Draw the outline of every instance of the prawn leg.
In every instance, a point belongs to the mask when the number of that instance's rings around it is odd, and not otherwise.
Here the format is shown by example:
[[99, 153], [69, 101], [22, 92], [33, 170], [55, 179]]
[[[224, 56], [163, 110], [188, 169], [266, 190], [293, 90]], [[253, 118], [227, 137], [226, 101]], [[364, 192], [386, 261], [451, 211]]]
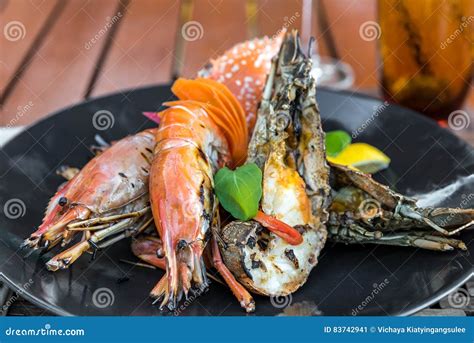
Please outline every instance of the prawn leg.
[[[368, 175], [343, 166], [331, 163], [331, 171], [334, 181], [332, 187], [335, 192], [330, 209], [329, 239], [336, 242], [353, 243], [368, 243], [418, 247], [423, 249], [446, 251], [454, 249], [467, 250], [466, 246], [462, 241], [449, 238], [474, 225], [474, 209], [448, 208], [418, 207], [415, 200], [395, 192], [386, 186], [375, 181]], [[378, 233], [373, 239], [367, 237], [367, 233], [373, 234]], [[364, 230], [365, 234], [359, 236], [360, 230]]]
[[212, 246], [212, 254], [214, 267], [216, 268], [227, 284], [236, 298], [239, 302], [242, 308], [244, 308], [246, 312], [250, 313], [255, 311], [255, 302], [249, 292], [237, 281], [232, 273], [231, 273], [222, 260], [222, 259], [217, 241], [213, 238], [211, 242]]
[[339, 228], [329, 227], [328, 233], [332, 241], [347, 244], [374, 244], [398, 246], [416, 247], [429, 250], [440, 251], [450, 251], [454, 249], [467, 250], [466, 245], [460, 240], [440, 236], [430, 235], [423, 231], [419, 231], [384, 233], [379, 231], [373, 232], [355, 224]]
[[[95, 232], [87, 239], [83, 239], [78, 243], [57, 255], [50, 259], [46, 264], [47, 268], [52, 271], [55, 271], [59, 269], [64, 269], [74, 262], [84, 253], [90, 249], [97, 250], [105, 247], [109, 245], [98, 245], [107, 238], [118, 234], [128, 230], [133, 231], [133, 227], [135, 220], [131, 218], [126, 218], [104, 229]], [[149, 219], [145, 221], [149, 223]], [[112, 242], [115, 243], [116, 239]]]

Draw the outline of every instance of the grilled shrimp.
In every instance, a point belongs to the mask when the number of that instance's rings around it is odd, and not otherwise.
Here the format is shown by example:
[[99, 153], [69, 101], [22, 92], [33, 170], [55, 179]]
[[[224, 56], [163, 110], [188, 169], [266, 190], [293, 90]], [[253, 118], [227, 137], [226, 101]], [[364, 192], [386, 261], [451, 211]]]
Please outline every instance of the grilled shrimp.
[[72, 179], [62, 186], [52, 198], [49, 203], [42, 223], [39, 227], [23, 244], [34, 249], [43, 248], [49, 249], [60, 243], [64, 246], [70, 242], [77, 232], [82, 232], [83, 236], [80, 242], [56, 256], [46, 263], [50, 270], [65, 269], [85, 252], [93, 248], [99, 248], [112, 243], [121, 238], [141, 231], [143, 227], [148, 225], [151, 220], [148, 192], [148, 176], [154, 143], [154, 130], [146, 130], [135, 135], [124, 138], [113, 145], [87, 163]]
[[312, 268], [316, 265], [318, 256], [326, 241], [326, 229], [324, 224], [327, 218], [326, 208], [329, 202], [329, 170], [325, 160], [324, 141], [319, 112], [315, 98], [315, 81], [310, 75], [311, 61], [302, 53], [297, 33], [293, 32], [285, 37], [278, 59], [274, 61], [272, 69], [266, 84], [263, 98], [258, 113], [256, 126], [248, 150], [248, 161], [256, 163], [263, 171], [263, 195], [260, 207], [265, 214], [276, 218], [295, 228], [301, 233], [303, 240], [301, 244], [293, 245], [266, 229], [258, 220], [245, 222], [235, 221], [224, 227], [217, 235], [224, 261], [236, 278], [252, 291], [269, 296], [291, 294], [304, 284]]
[[[245, 160], [247, 143], [253, 126], [256, 109], [272, 56], [277, 53], [281, 42], [281, 35], [274, 39], [262, 38], [239, 44], [229, 50], [221, 57], [210, 62], [207, 68], [200, 73], [206, 78], [188, 82], [181, 80], [175, 84], [173, 90], [180, 100], [168, 103], [169, 109], [159, 114], [152, 112], [144, 113], [151, 119], [162, 124], [159, 130], [148, 130], [134, 136], [123, 139], [92, 160], [80, 171], [70, 169], [63, 173], [70, 181], [60, 189], [51, 200], [42, 224], [23, 244], [32, 248], [51, 248], [61, 242], [63, 246], [67, 245], [79, 230], [83, 235], [80, 242], [51, 259], [47, 265], [52, 270], [68, 267], [85, 251], [98, 249], [112, 244], [126, 237], [142, 232], [151, 222], [149, 202], [149, 193], [153, 204], [153, 212], [160, 237], [162, 257], [158, 258], [161, 267], [167, 267], [167, 277], [162, 279], [152, 292], [154, 296], [165, 295], [164, 303], [175, 304], [177, 298], [188, 291], [191, 280], [198, 284], [205, 283], [204, 267], [201, 259], [202, 251], [210, 237], [209, 225], [219, 225], [217, 202], [213, 193], [212, 178], [216, 169], [226, 164], [237, 166]], [[211, 250], [215, 253], [211, 262], [222, 275], [248, 312], [254, 309], [251, 297], [241, 285], [237, 283], [222, 261], [216, 243]], [[150, 167], [153, 174], [148, 188]], [[137, 254], [142, 258], [150, 258], [145, 254]], [[149, 243], [146, 248], [157, 246]]]
[[331, 164], [331, 171], [333, 182], [332, 187], [335, 194], [330, 209], [330, 219], [328, 225], [329, 237], [332, 241], [346, 243], [366, 243], [403, 246], [411, 246], [430, 250], [447, 251], [455, 249], [467, 250], [466, 245], [460, 240], [451, 237], [457, 233], [474, 225], [474, 209], [469, 209], [417, 207], [416, 200], [404, 196], [393, 191], [372, 179], [369, 175], [335, 164]]
[[186, 296], [193, 282], [197, 287], [204, 287], [207, 283], [204, 263], [202, 257], [204, 249], [210, 237], [210, 227], [214, 224], [217, 217], [218, 203], [213, 192], [213, 176], [217, 169], [234, 161], [244, 160], [246, 152], [246, 131], [237, 129], [232, 123], [245, 126], [243, 110], [229, 91], [215, 81], [198, 79], [194, 80], [181, 80], [176, 81], [172, 89], [180, 100], [165, 104], [171, 107], [160, 113], [161, 120], [156, 135], [156, 143], [150, 175], [150, 198], [153, 215], [161, 239], [166, 260], [166, 274], [152, 291], [151, 295], [158, 299], [163, 297], [162, 306], [176, 307], [176, 303], [184, 293]]
[[166, 270], [166, 261], [164, 257], [164, 253], [162, 240], [156, 236], [150, 235], [141, 235], [133, 239], [132, 238], [131, 248], [132, 252], [135, 256], [148, 263], [154, 266], [163, 270]]
[[[236, 166], [245, 161], [249, 134], [253, 127], [256, 107], [268, 71], [271, 58], [279, 49], [281, 37], [271, 40], [267, 38], [239, 44], [211, 63], [200, 74], [206, 78], [194, 80], [179, 80], [174, 84], [173, 91], [180, 101], [167, 103], [170, 108], [159, 114], [147, 116], [161, 123], [156, 136], [157, 143], [150, 176], [150, 197], [157, 230], [163, 243], [163, 250], [166, 261], [166, 274], [150, 293], [158, 300], [163, 296], [162, 306], [166, 304], [173, 308], [183, 293], [187, 295], [192, 283], [201, 288], [206, 282], [205, 267], [202, 258], [203, 251], [211, 235], [210, 227], [220, 225], [217, 209], [218, 204], [213, 191], [213, 176], [217, 169], [225, 165]], [[222, 262], [217, 245], [214, 240], [211, 251], [213, 264], [229, 285], [243, 307], [248, 311], [254, 311], [253, 300], [246, 290], [238, 283]]]

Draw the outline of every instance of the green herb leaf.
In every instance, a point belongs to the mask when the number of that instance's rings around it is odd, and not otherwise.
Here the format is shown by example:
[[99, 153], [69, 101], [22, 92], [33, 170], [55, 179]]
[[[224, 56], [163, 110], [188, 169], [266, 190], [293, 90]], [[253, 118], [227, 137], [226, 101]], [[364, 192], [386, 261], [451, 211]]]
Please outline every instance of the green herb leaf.
[[351, 143], [351, 136], [347, 132], [340, 130], [332, 131], [326, 133], [326, 137], [325, 141], [326, 145], [326, 151], [327, 155], [331, 157], [335, 157]]
[[225, 167], [221, 169], [215, 174], [214, 181], [216, 194], [223, 208], [230, 213], [237, 219], [245, 221], [255, 217], [259, 208], [259, 204], [262, 194], [262, 173], [259, 167], [254, 163], [250, 163], [242, 166], [233, 171]]

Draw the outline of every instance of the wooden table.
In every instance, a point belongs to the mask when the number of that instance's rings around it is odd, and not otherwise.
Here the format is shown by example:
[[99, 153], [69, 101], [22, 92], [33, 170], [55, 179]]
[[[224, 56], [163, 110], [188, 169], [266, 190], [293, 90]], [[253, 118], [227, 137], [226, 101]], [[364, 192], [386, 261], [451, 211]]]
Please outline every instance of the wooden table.
[[[193, 76], [211, 57], [215, 57], [234, 44], [255, 36], [272, 35], [283, 26], [300, 28], [302, 16], [301, 0], [178, 0], [0, 0], [0, 23], [3, 34], [0, 38], [0, 126], [11, 127], [30, 124], [52, 112], [87, 99], [115, 92], [125, 92], [136, 88], [170, 81], [174, 75]], [[326, 14], [327, 26], [313, 24], [313, 35], [320, 40], [320, 54], [327, 55], [332, 51], [323, 41], [330, 34], [334, 39], [339, 58], [353, 66], [355, 73], [354, 90], [377, 95], [380, 69], [377, 63], [377, 40], [367, 41], [361, 39], [358, 31], [364, 22], [376, 20], [376, 0], [321, 0], [320, 5]], [[471, 87], [465, 110], [471, 115], [471, 126], [456, 133], [474, 145], [474, 92]], [[202, 29], [199, 39], [183, 39], [182, 27], [192, 21]]]
[[[257, 35], [272, 35], [283, 26], [300, 28], [302, 15], [301, 0], [193, 0], [94, 0], [0, 0], [0, 22], [3, 28], [10, 24], [18, 29], [18, 36], [0, 35], [0, 126], [12, 126], [29, 124], [52, 112], [89, 98], [149, 85], [170, 81], [174, 73], [192, 77], [211, 57], [217, 56], [235, 43]], [[325, 55], [329, 51], [322, 38], [332, 34], [340, 58], [351, 65], [355, 72], [354, 90], [377, 95], [379, 74], [377, 62], [377, 40], [365, 41], [360, 38], [359, 29], [363, 23], [376, 19], [376, 0], [322, 0], [321, 3], [329, 21], [325, 29], [317, 29], [320, 25], [313, 24], [313, 34], [320, 39], [320, 54]], [[190, 21], [196, 21], [202, 28], [202, 37], [195, 40], [184, 40], [181, 32], [183, 25]], [[474, 124], [472, 120], [470, 128], [455, 132], [474, 144]], [[467, 104], [474, 108], [474, 92], [472, 86]]]

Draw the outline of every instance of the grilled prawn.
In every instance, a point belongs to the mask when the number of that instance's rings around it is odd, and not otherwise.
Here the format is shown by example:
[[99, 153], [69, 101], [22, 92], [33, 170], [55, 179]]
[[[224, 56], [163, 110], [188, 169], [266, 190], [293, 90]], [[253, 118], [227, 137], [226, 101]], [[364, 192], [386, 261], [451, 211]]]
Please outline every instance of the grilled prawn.
[[156, 135], [156, 143], [150, 174], [150, 197], [152, 210], [159, 235], [163, 243], [163, 250], [166, 260], [166, 274], [152, 291], [152, 296], [163, 299], [162, 306], [166, 304], [173, 308], [184, 293], [186, 296], [193, 282], [198, 288], [206, 285], [205, 267], [202, 257], [204, 249], [210, 237], [210, 228], [217, 219], [218, 203], [213, 192], [213, 175], [220, 167], [245, 159], [247, 134], [245, 129], [237, 129], [232, 123], [237, 123], [241, 128], [245, 126], [245, 117], [242, 109], [230, 92], [222, 85], [214, 81], [204, 79], [190, 80], [177, 80], [172, 89], [179, 101], [165, 103], [170, 107], [159, 114], [161, 120]]
[[330, 219], [328, 225], [329, 237], [332, 241], [346, 243], [366, 243], [403, 246], [411, 246], [430, 250], [447, 251], [455, 249], [467, 250], [466, 245], [461, 240], [453, 238], [455, 234], [474, 225], [474, 209], [467, 209], [418, 207], [415, 200], [397, 193], [372, 179], [369, 175], [335, 164], [331, 164], [332, 186], [334, 197], [330, 207]]
[[[151, 293], [156, 296], [165, 295], [164, 303], [174, 304], [183, 292], [188, 292], [192, 280], [197, 284], [205, 283], [204, 266], [201, 259], [202, 252], [210, 236], [209, 225], [220, 225], [217, 213], [217, 203], [212, 190], [213, 174], [217, 168], [227, 164], [235, 166], [245, 160], [249, 132], [252, 128], [257, 105], [269, 67], [271, 57], [277, 53], [281, 42], [281, 35], [273, 39], [263, 38], [238, 44], [216, 60], [212, 60], [201, 74], [207, 78], [191, 81], [179, 80], [173, 90], [180, 100], [168, 103], [169, 109], [161, 113], [146, 113], [151, 119], [162, 123], [159, 130], [150, 130], [123, 139], [89, 162], [81, 171], [69, 170], [67, 176], [70, 180], [51, 200], [42, 224], [23, 244], [32, 248], [51, 248], [61, 242], [65, 247], [79, 231], [83, 234], [80, 242], [51, 259], [47, 265], [50, 270], [68, 268], [83, 252], [108, 246], [126, 237], [142, 232], [153, 220], [150, 215], [149, 195], [153, 204], [153, 212], [161, 239], [161, 267], [166, 266], [167, 274]], [[237, 283], [222, 261], [216, 244], [213, 244], [212, 262], [247, 310], [252, 311], [254, 307], [251, 297], [241, 285]], [[150, 168], [152, 175], [148, 188]], [[147, 248], [156, 246], [148, 243]], [[149, 255], [139, 254], [142, 258]]]
[[[258, 94], [263, 88], [262, 78], [266, 77], [271, 57], [278, 51], [280, 37], [272, 41], [266, 38], [240, 44], [224, 54], [221, 58], [211, 62], [209, 67], [200, 74], [207, 77], [194, 80], [177, 80], [172, 89], [179, 101], [166, 103], [170, 108], [156, 115], [160, 123], [156, 136], [156, 145], [150, 175], [150, 197], [152, 210], [159, 235], [162, 241], [166, 265], [166, 274], [150, 293], [157, 299], [163, 298], [161, 306], [168, 305], [173, 308], [182, 295], [186, 295], [193, 284], [200, 288], [206, 284], [205, 268], [202, 257], [204, 249], [211, 236], [211, 226], [219, 226], [218, 203], [213, 191], [213, 176], [217, 169], [225, 165], [236, 166], [245, 161], [249, 131], [253, 128], [252, 111], [257, 105]], [[241, 303], [247, 311], [254, 311], [253, 301], [247, 291], [237, 282], [221, 260], [217, 244], [213, 240], [212, 261]], [[248, 111], [244, 112], [243, 105]]]
[[[270, 295], [291, 293], [301, 286], [316, 263], [326, 238], [325, 222], [331, 240], [347, 243], [367, 243], [405, 245], [437, 250], [466, 247], [461, 241], [448, 237], [473, 224], [474, 210], [417, 208], [415, 202], [375, 182], [368, 176], [337, 165], [331, 165], [333, 199], [329, 208], [328, 168], [325, 162], [324, 141], [315, 95], [314, 82], [310, 75], [311, 63], [300, 50], [297, 34], [288, 35], [276, 61], [270, 64], [271, 58], [278, 53], [282, 37], [258, 39], [236, 45], [199, 73], [204, 79], [178, 81], [172, 89], [180, 100], [167, 103], [170, 108], [158, 114], [150, 113], [151, 118], [162, 123], [160, 129], [146, 131], [123, 139], [92, 160], [56, 193], [50, 202], [42, 225], [24, 243], [33, 248], [51, 248], [59, 244], [67, 245], [78, 232], [82, 233], [81, 241], [47, 262], [50, 270], [66, 268], [84, 252], [105, 247], [121, 239], [143, 232], [153, 220], [149, 202], [151, 197], [154, 218], [160, 237], [142, 236], [132, 241], [132, 251], [140, 258], [166, 271], [166, 275], [151, 292], [154, 297], [164, 296], [163, 303], [174, 306], [181, 295], [187, 293], [192, 284], [202, 287], [207, 283], [202, 251], [207, 247], [206, 267], [215, 266], [243, 307], [250, 312], [255, 306], [253, 299], [240, 282], [254, 292]], [[221, 229], [212, 183], [214, 171], [224, 165], [237, 166], [245, 160], [248, 151], [248, 160], [257, 163], [264, 173], [262, 208], [254, 221], [232, 223]], [[289, 231], [270, 231], [274, 220], [284, 221], [298, 231], [298, 236], [287, 235]], [[251, 131], [254, 132], [247, 152], [246, 145]], [[375, 209], [364, 205], [375, 203], [380, 205]], [[259, 104], [257, 123], [254, 130], [257, 110]], [[327, 209], [331, 216], [327, 222]]]
[[29, 238], [25, 240], [24, 245], [34, 249], [43, 248], [49, 249], [60, 243], [64, 246], [71, 242], [77, 232], [82, 232], [83, 236], [80, 242], [54, 257], [46, 263], [49, 270], [65, 269], [88, 250], [103, 247], [119, 239], [139, 232], [151, 222], [151, 216], [148, 193], [148, 176], [154, 143], [154, 130], [146, 130], [135, 135], [124, 138], [113, 145], [87, 163], [72, 179], [62, 186], [52, 198], [49, 203], [42, 223], [39, 227]]
[[286, 295], [295, 291], [304, 284], [310, 272], [317, 263], [318, 256], [325, 243], [327, 232], [324, 224], [327, 218], [326, 208], [329, 202], [329, 169], [325, 161], [324, 141], [319, 112], [315, 98], [315, 82], [311, 75], [311, 61], [302, 53], [297, 33], [293, 32], [285, 37], [278, 58], [274, 63], [266, 84], [261, 105], [258, 112], [257, 123], [248, 150], [248, 161], [256, 163], [263, 171], [263, 195], [260, 208], [265, 214], [276, 218], [297, 229], [303, 238], [301, 244], [292, 244], [266, 229], [259, 220], [244, 222], [236, 221], [229, 224], [216, 234], [223, 256], [224, 262], [238, 280], [251, 290], [257, 293], [267, 295]]

